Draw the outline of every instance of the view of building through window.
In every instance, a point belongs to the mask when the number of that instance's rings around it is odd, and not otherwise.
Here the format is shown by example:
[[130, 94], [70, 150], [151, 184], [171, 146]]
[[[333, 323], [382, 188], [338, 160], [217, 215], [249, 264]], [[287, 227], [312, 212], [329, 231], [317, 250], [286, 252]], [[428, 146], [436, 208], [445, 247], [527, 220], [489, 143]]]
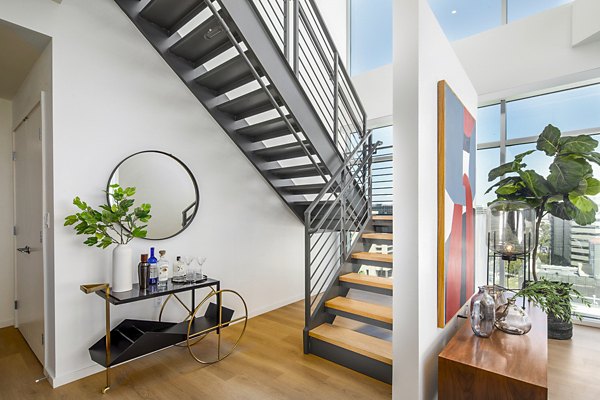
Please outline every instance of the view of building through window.
[[[478, 146], [478, 169], [476, 203], [480, 211], [477, 217], [485, 218], [484, 208], [495, 199], [495, 193], [483, 194], [491, 184], [487, 180], [487, 174], [490, 169], [504, 162], [510, 162], [516, 155], [535, 148], [537, 137], [549, 122], [561, 129], [563, 135], [587, 134], [600, 142], [600, 84], [597, 84], [504, 103], [507, 112], [502, 116], [500, 105], [489, 106], [480, 108], [478, 114], [478, 131], [480, 139]], [[600, 213], [598, 213], [596, 222], [587, 226], [580, 226], [571, 221], [565, 221], [552, 216], [545, 217], [541, 226], [537, 265], [538, 276], [544, 278], [572, 283], [592, 304], [591, 309], [579, 304], [574, 304], [574, 309], [587, 317], [600, 318]], [[540, 152], [535, 152], [524, 159], [528, 169], [533, 169], [543, 176], [548, 176], [551, 158]], [[506, 269], [506, 276], [509, 281], [522, 282], [523, 274], [520, 264], [514, 263]], [[600, 167], [592, 163], [595, 178], [600, 177]], [[592, 196], [595, 202], [600, 205], [600, 196]], [[483, 257], [477, 261], [485, 265], [488, 261]], [[502, 133], [503, 119], [506, 127]]]

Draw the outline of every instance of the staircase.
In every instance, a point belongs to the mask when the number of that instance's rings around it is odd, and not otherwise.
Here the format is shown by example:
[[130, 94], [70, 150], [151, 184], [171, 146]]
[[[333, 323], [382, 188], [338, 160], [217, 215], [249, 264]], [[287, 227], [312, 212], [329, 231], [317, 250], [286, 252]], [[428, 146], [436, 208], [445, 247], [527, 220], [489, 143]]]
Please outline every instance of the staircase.
[[389, 299], [393, 291], [391, 281], [385, 272], [392, 267], [392, 256], [377, 249], [380, 244], [391, 245], [391, 217], [373, 216], [372, 199], [381, 195], [372, 174], [373, 158], [381, 142], [373, 143], [372, 133], [366, 130], [366, 114], [331, 37], [313, 0], [114, 0], [129, 18], [299, 219], [305, 223], [306, 275], [306, 307], [303, 351], [323, 357], [391, 384], [391, 342], [389, 338], [393, 322], [391, 307], [382, 303], [380, 298]]
[[[323, 257], [315, 256], [315, 250], [321, 243], [330, 240], [333, 231], [309, 234], [312, 262], [307, 267], [307, 287], [305, 341], [305, 352], [320, 356], [372, 377], [391, 384], [392, 380], [392, 351], [391, 332], [393, 324], [391, 301], [393, 286], [390, 272], [393, 267], [392, 243], [393, 239], [391, 215], [368, 215], [365, 227], [351, 227], [348, 231], [340, 233], [349, 241], [339, 249], [339, 254], [327, 264], [323, 264]], [[331, 277], [323, 290], [314, 289], [323, 283], [328, 275]], [[343, 243], [344, 238], [338, 240]]]
[[[235, 143], [300, 220], [304, 221], [304, 213], [311, 201], [325, 186], [331, 177], [331, 172], [339, 169], [348, 155], [366, 135], [366, 115], [331, 37], [313, 0], [114, 0]], [[359, 187], [351, 189], [358, 194]]]

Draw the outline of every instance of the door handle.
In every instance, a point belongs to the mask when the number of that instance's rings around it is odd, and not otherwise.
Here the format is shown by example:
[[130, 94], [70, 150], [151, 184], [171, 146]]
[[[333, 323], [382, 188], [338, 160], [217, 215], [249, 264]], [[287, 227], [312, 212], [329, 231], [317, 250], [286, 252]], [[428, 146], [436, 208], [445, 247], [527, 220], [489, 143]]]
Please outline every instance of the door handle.
[[17, 248], [17, 252], [18, 251], [22, 253], [29, 254], [31, 253], [31, 248], [28, 246], [26, 246], [22, 248]]

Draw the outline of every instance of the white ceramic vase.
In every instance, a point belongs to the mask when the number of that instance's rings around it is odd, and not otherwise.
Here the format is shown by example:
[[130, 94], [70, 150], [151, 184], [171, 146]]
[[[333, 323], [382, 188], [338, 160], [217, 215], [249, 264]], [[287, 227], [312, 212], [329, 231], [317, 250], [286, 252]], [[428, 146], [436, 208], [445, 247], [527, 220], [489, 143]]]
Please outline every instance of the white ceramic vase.
[[133, 273], [132, 250], [130, 246], [126, 244], [119, 244], [113, 249], [112, 260], [112, 291], [117, 292], [123, 292], [132, 290], [132, 277]]

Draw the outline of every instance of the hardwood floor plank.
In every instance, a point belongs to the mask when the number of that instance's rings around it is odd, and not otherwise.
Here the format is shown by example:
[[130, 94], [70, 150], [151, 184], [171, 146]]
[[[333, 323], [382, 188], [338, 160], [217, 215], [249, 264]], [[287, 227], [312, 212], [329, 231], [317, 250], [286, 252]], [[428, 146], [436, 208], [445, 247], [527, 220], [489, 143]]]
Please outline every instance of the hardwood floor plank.
[[[232, 355], [221, 362], [208, 366], [197, 363], [190, 356], [187, 348], [173, 347], [113, 368], [113, 386], [106, 396], [99, 393], [104, 384], [104, 373], [99, 373], [53, 390], [47, 381], [34, 384], [34, 380], [42, 375], [42, 369], [17, 330], [13, 328], [0, 329], [0, 400], [46, 399], [55, 400], [105, 399], [109, 397], [124, 400], [152, 399], [157, 400], [217, 399], [221, 400], [236, 399], [252, 400], [285, 399], [295, 400], [316, 399], [391, 399], [391, 386], [316, 356], [302, 354], [302, 329], [304, 325], [304, 302], [300, 301], [249, 320], [245, 335]], [[228, 332], [238, 328], [234, 326], [223, 330], [224, 342]], [[211, 338], [207, 338], [205, 344], [210, 344]]]

